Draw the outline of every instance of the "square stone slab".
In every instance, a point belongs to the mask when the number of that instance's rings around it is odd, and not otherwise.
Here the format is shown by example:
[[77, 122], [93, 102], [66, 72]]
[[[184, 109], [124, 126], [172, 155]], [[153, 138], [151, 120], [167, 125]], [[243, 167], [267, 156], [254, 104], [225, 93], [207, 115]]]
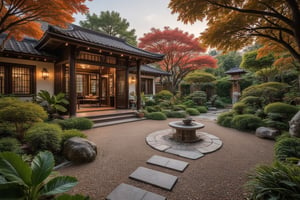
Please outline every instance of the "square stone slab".
[[140, 167], [134, 171], [129, 177], [133, 179], [147, 183], [167, 190], [172, 190], [173, 187], [177, 181], [178, 178], [175, 176], [165, 173], [150, 169], [144, 167]]
[[143, 190], [139, 188], [126, 184], [122, 183], [111, 192], [106, 198], [106, 200], [166, 200], [166, 198], [157, 194]]
[[165, 157], [160, 156], [156, 155], [154, 155], [146, 162], [150, 164], [156, 165], [167, 168], [182, 172], [183, 172], [188, 165], [189, 163], [182, 161]]
[[181, 150], [175, 149], [169, 148], [171, 149], [167, 149], [165, 152], [177, 155], [183, 157], [190, 159], [194, 159], [192, 160], [198, 159], [204, 156], [205, 155], [196, 150], [192, 151]]

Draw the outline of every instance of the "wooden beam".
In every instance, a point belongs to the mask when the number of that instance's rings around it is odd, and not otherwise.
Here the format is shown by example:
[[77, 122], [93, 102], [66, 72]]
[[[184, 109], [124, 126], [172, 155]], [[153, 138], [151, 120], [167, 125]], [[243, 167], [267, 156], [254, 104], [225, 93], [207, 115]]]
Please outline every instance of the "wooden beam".
[[77, 95], [76, 92], [76, 65], [75, 61], [76, 57], [76, 50], [75, 46], [71, 46], [70, 44], [69, 53], [69, 116], [71, 117], [76, 116]]
[[136, 88], [137, 104], [137, 110], [140, 110], [141, 108], [141, 60], [139, 60], [138, 59], [137, 64], [136, 68], [137, 66], [136, 81]]

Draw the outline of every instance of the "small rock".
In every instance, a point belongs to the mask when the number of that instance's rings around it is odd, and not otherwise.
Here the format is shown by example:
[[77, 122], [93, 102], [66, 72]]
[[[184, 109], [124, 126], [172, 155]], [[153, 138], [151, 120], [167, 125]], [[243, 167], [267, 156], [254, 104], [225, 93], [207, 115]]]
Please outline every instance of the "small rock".
[[294, 117], [290, 120], [289, 125], [290, 126], [289, 131], [290, 135], [294, 136], [295, 137], [300, 137], [300, 111], [298, 111]]
[[74, 162], [79, 163], [91, 162], [91, 161], [95, 160], [97, 153], [97, 148], [96, 144], [86, 139], [78, 137], [73, 137], [69, 139], [64, 143], [63, 154], [65, 157], [67, 159]]
[[272, 128], [266, 127], [260, 127], [258, 128], [257, 128], [255, 133], [257, 137], [269, 139], [273, 139], [273, 140], [278, 136], [280, 135], [280, 131], [277, 130]]

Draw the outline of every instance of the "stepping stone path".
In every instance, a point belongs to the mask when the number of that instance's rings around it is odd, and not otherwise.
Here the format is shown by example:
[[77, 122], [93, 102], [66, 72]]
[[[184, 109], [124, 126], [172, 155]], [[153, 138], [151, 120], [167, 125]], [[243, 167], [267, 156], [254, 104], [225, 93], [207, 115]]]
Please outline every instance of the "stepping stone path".
[[156, 194], [130, 185], [122, 183], [109, 194], [106, 198], [108, 200], [166, 200], [166, 198], [162, 196]]
[[178, 178], [175, 176], [165, 173], [150, 169], [144, 167], [140, 167], [134, 171], [129, 177], [133, 179], [141, 181], [167, 190], [172, 190], [173, 187], [177, 181]]
[[188, 165], [188, 163], [183, 161], [172, 159], [160, 156], [154, 155], [146, 162], [150, 164], [156, 165], [167, 168], [182, 172], [185, 170]]
[[[129, 178], [146, 183], [171, 191], [179, 178], [176, 176], [155, 170], [150, 169], [143, 167], [138, 167], [129, 177]], [[122, 183], [113, 190], [106, 198], [106, 200], [166, 200], [166, 198], [162, 196], [142, 189], [126, 184]], [[154, 155], [146, 162], [149, 164], [155, 165], [174, 170], [178, 171], [183, 172], [189, 164], [189, 163], [182, 161], [156, 155]]]

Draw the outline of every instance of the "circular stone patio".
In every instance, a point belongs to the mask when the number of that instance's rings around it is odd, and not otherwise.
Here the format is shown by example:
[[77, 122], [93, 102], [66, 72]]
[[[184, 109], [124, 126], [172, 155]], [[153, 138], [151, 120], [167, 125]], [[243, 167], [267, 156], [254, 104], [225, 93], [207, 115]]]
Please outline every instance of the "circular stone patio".
[[204, 154], [210, 153], [216, 151], [222, 147], [222, 141], [217, 137], [211, 134], [199, 131], [196, 132], [197, 137], [201, 138], [199, 142], [189, 143], [180, 143], [175, 141], [171, 139], [174, 133], [174, 129], [167, 129], [163, 130], [159, 130], [149, 134], [146, 138], [146, 143], [156, 150], [168, 153], [177, 155], [185, 158], [194, 159], [198, 159], [204, 156]]

